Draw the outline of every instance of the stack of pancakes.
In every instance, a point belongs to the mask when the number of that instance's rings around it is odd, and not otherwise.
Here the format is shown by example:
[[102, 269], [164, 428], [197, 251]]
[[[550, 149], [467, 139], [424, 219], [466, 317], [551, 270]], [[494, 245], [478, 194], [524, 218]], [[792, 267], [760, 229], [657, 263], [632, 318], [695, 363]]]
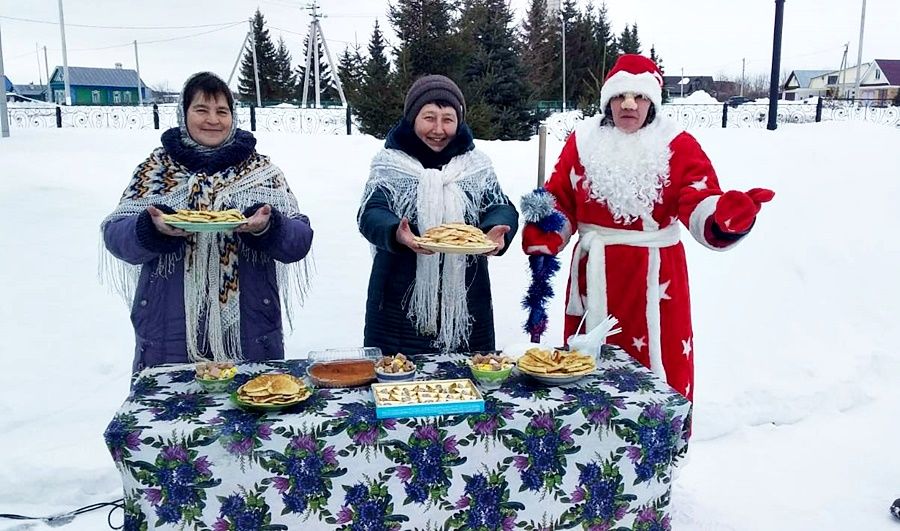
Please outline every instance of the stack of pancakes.
[[269, 405], [291, 405], [307, 399], [312, 393], [303, 381], [293, 375], [287, 374], [270, 373], [258, 376], [247, 382], [237, 390], [237, 398], [243, 403], [260, 406]]

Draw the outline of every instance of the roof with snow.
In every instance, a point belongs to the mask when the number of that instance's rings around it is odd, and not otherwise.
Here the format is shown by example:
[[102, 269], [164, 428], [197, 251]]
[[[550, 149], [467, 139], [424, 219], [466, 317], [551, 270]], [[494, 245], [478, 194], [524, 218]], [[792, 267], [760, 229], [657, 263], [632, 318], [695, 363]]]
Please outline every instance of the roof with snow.
[[9, 78], [4, 75], [3, 77], [4, 79], [4, 85], [6, 92], [10, 93], [14, 91], [14, 87], [12, 83], [9, 79]]

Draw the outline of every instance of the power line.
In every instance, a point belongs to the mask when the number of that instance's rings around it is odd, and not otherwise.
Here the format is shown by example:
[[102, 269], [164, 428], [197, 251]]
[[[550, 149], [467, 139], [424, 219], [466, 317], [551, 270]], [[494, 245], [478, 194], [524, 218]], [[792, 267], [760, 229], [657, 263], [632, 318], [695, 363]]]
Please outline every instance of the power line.
[[[215, 24], [192, 25], [184, 26], [115, 26], [95, 25], [71, 23], [67, 23], [66, 26], [100, 29], [135, 30], [157, 30], [180, 29], [190, 29], [225, 26], [239, 24], [241, 24], [245, 21], [234, 21]], [[59, 21], [52, 21], [5, 16], [0, 15], [0, 19], [22, 22], [58, 25]]]
[[[225, 30], [245, 23], [245, 21], [240, 21], [226, 26], [207, 31], [190, 34], [176, 37], [146, 41], [138, 41], [138, 44], [144, 45], [181, 40]], [[96, 51], [124, 47], [129, 46], [133, 46], [134, 42], [133, 41], [127, 43], [107, 46], [90, 48], [73, 49], [70, 51]]]

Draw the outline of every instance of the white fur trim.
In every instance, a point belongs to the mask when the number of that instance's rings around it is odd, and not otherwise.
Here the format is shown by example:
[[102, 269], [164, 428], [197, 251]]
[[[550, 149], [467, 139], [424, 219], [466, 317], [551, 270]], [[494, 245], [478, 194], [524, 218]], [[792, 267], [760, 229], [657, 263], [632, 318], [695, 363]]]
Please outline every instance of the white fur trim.
[[650, 367], [653, 373], [660, 377], [663, 381], [667, 381], [662, 355], [661, 340], [660, 284], [660, 270], [661, 260], [659, 248], [650, 248], [648, 258], [646, 301], [646, 317], [648, 333], [648, 340]]
[[604, 83], [601, 90], [600, 102], [600, 109], [605, 109], [607, 105], [612, 98], [624, 93], [629, 92], [640, 94], [650, 99], [655, 106], [658, 113], [661, 109], [662, 100], [661, 95], [661, 87], [660, 78], [649, 72], [643, 72], [639, 74], [634, 74], [624, 71], [619, 71]]
[[730, 249], [739, 243], [742, 239], [736, 241], [724, 246], [716, 246], [706, 239], [705, 232], [705, 226], [708, 219], [714, 214], [720, 195], [715, 195], [705, 198], [696, 205], [691, 214], [689, 220], [689, 230], [695, 240], [705, 247], [715, 251], [724, 251]]
[[[677, 244], [680, 240], [680, 226], [674, 223], [659, 231], [640, 231], [611, 228], [588, 224], [579, 224], [580, 239], [573, 255], [570, 272], [569, 289], [569, 299], [565, 314], [576, 316], [584, 315], [586, 306], [589, 311], [586, 320], [588, 331], [607, 318], [607, 295], [605, 245], [627, 245], [635, 247], [654, 248], [668, 247]], [[587, 296], [585, 301], [579, 292], [580, 277], [579, 263], [587, 255]]]

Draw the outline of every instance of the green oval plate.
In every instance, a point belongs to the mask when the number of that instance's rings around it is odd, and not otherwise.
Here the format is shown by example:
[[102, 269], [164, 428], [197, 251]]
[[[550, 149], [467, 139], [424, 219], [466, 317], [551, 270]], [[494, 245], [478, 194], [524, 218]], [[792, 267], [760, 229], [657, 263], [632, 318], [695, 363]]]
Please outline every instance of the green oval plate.
[[213, 222], [179, 222], [167, 222], [168, 225], [190, 232], [223, 232], [232, 231], [239, 226], [247, 222], [245, 221]]

